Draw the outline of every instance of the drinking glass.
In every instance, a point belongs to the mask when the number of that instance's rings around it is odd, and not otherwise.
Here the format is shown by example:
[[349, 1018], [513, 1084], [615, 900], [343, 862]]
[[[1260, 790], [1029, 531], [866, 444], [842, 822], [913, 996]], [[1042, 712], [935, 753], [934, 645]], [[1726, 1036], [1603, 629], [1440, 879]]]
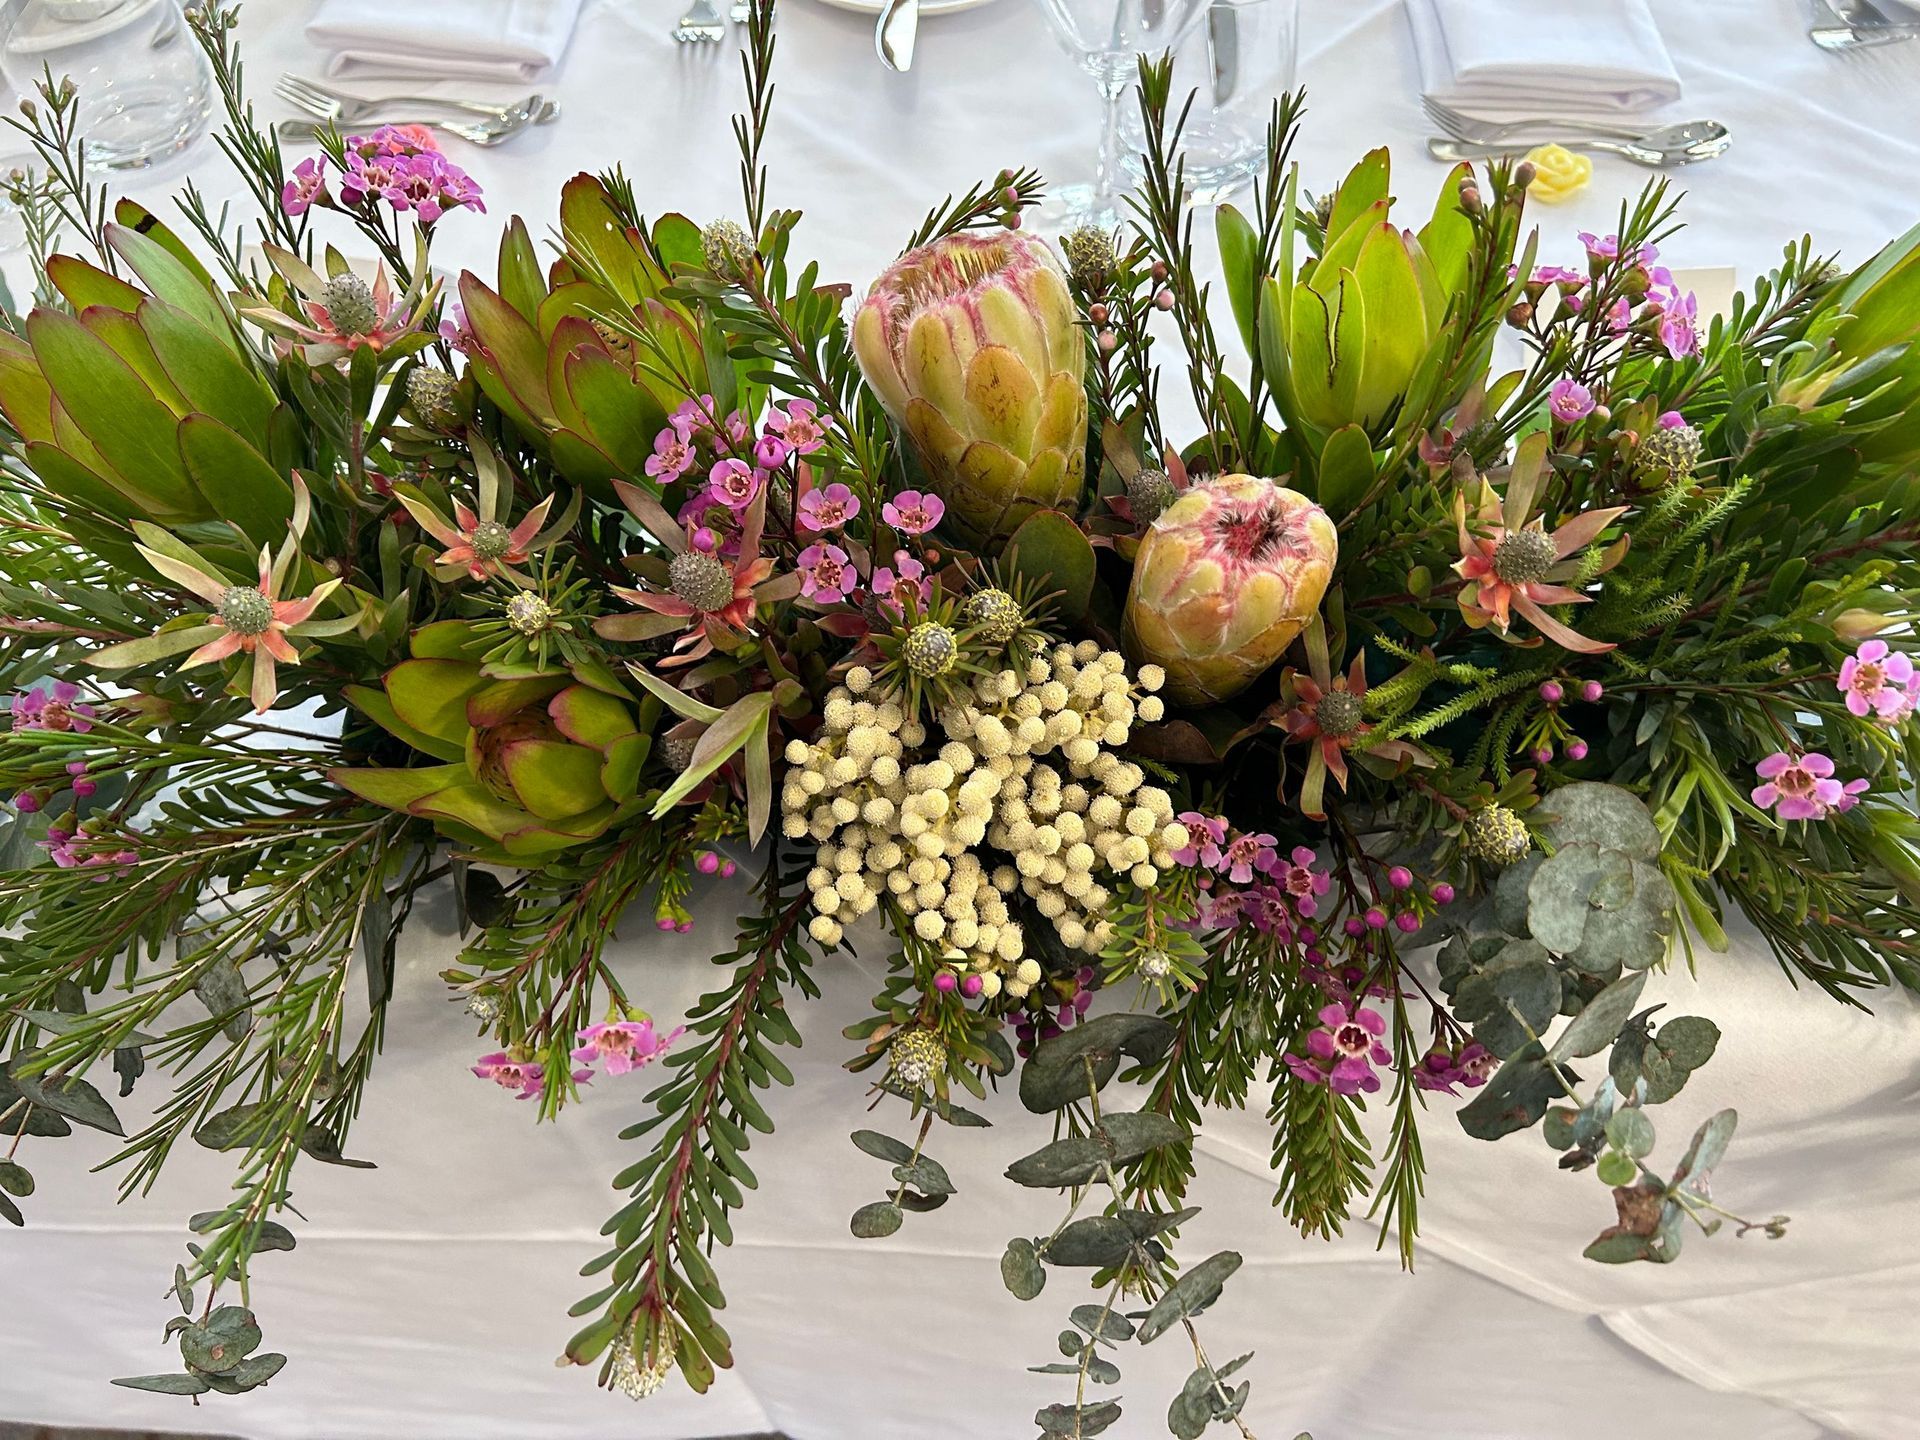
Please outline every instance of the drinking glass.
[[209, 64], [186, 27], [179, 0], [24, 0], [6, 21], [5, 41], [0, 41], [0, 70], [17, 95], [28, 96], [47, 70], [55, 81], [70, 79], [79, 91], [79, 131], [86, 141], [89, 161], [117, 169], [140, 168], [178, 151], [207, 130], [212, 108], [212, 80]]
[[[1193, 96], [1180, 142], [1190, 205], [1214, 205], [1228, 198], [1260, 173], [1266, 161], [1266, 134], [1273, 102], [1294, 88], [1298, 54], [1298, 0], [1210, 0], [1204, 23], [1195, 26], [1175, 52], [1170, 111], [1177, 115]], [[1124, 109], [1121, 131], [1125, 168], [1137, 179], [1144, 174], [1145, 131], [1136, 105]]]
[[1177, 49], [1207, 13], [1210, 0], [1036, 0], [1057, 40], [1095, 82], [1105, 107], [1097, 165], [1093, 180], [1057, 188], [1039, 218], [1045, 227], [1063, 229], [1088, 223], [1109, 230], [1121, 221], [1120, 125], [1123, 102], [1135, 80], [1139, 55]]

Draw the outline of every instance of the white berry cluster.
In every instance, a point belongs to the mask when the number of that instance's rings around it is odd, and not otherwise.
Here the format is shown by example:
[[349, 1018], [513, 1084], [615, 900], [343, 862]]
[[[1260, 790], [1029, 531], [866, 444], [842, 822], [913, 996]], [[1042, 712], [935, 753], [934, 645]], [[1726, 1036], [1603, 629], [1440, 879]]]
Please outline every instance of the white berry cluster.
[[[839, 940], [844, 922], [865, 914], [889, 893], [923, 942], [942, 944], [952, 964], [980, 974], [982, 995], [1024, 995], [1042, 976], [1006, 900], [1021, 889], [1069, 947], [1097, 954], [1111, 931], [1102, 914], [1118, 876], [1150, 888], [1187, 836], [1165, 791], [1145, 784], [1141, 768], [1116, 756], [1136, 720], [1151, 723], [1163, 715], [1161, 668], [1147, 665], [1130, 681], [1121, 655], [1087, 641], [1031, 658], [1023, 673], [1009, 669], [978, 677], [963, 699], [936, 714], [941, 743], [877, 687], [872, 671], [856, 666], [829, 696], [816, 740], [790, 742], [783, 797], [784, 833], [818, 843], [817, 862], [807, 877], [815, 910], [809, 933], [825, 944]], [[978, 849], [984, 843], [1009, 859], [989, 869]]]

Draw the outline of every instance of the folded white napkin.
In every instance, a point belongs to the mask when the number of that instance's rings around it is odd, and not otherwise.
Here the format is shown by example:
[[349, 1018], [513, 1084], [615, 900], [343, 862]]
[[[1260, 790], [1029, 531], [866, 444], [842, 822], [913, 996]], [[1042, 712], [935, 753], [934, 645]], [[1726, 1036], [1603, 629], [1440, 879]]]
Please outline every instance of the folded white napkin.
[[334, 76], [461, 77], [512, 83], [533, 80], [558, 62], [568, 45], [582, 0], [320, 0], [304, 32], [311, 45], [332, 52], [327, 71]]
[[1680, 98], [1680, 82], [1645, 0], [1406, 0], [1425, 95], [1479, 116], [1498, 118], [1609, 116], [1646, 110]]

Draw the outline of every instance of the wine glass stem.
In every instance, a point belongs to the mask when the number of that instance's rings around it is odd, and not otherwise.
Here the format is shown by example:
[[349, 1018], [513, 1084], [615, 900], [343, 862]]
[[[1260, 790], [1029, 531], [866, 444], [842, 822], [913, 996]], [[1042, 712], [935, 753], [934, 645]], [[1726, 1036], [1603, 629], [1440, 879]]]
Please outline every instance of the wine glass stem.
[[1096, 218], [1118, 210], [1118, 178], [1121, 105], [1130, 88], [1130, 77], [1125, 74], [1106, 74], [1098, 82], [1104, 105], [1103, 122], [1095, 176], [1094, 193], [1091, 207]]

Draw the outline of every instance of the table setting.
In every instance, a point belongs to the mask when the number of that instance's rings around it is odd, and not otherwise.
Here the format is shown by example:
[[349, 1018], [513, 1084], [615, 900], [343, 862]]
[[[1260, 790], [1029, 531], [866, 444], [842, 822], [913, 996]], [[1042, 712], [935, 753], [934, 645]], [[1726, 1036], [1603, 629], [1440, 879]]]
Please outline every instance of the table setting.
[[1909, 1221], [1920, 1189], [1920, 824], [1915, 821], [1920, 400], [1920, 11], [1899, 0], [1586, 0], [670, 0], [26, 0], [1, 14], [0, 277], [0, 1296], [0, 1423], [264, 1437], [647, 1437], [1595, 1437], [1629, 1426], [1732, 1440], [1909, 1440], [1920, 1264]]

